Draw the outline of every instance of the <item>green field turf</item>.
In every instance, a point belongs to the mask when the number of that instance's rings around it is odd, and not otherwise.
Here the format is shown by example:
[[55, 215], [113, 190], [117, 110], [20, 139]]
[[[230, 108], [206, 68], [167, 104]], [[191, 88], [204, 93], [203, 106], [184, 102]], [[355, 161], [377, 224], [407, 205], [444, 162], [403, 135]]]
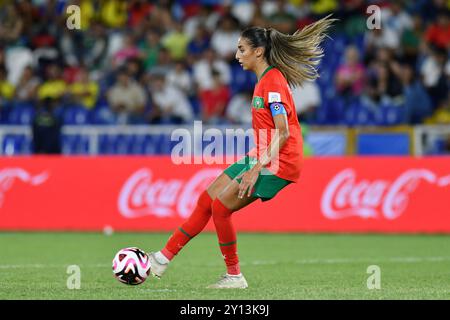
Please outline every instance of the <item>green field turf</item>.
[[[169, 234], [155, 233], [118, 233], [108, 236], [98, 233], [0, 233], [0, 299], [209, 299], [422, 299], [450, 299], [450, 236], [440, 235], [338, 235], [324, 234], [239, 234], [239, 252], [242, 270], [249, 284], [249, 290], [214, 290], [204, 288], [214, 282], [225, 270], [215, 234], [209, 233], [202, 234], [189, 243], [172, 263], [163, 279], [150, 278], [140, 286], [128, 286], [120, 283], [112, 277], [111, 261], [118, 249], [129, 246], [137, 246], [147, 251], [159, 249], [165, 242]], [[375, 264], [381, 269], [381, 289], [368, 290], [367, 285], [367, 267]], [[78, 265], [81, 270], [81, 288], [76, 290], [67, 289], [68, 265]]]

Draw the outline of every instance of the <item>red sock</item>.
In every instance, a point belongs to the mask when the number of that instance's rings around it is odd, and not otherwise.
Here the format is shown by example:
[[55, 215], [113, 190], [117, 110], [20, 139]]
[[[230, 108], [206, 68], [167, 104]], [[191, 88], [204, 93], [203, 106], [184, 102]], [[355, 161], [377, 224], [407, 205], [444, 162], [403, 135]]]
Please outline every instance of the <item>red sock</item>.
[[239, 261], [237, 251], [237, 239], [235, 230], [232, 223], [231, 216], [233, 210], [227, 209], [217, 197], [212, 204], [212, 210], [213, 220], [215, 225], [220, 247], [227, 269], [228, 274], [236, 275], [240, 273]]
[[200, 196], [198, 200], [197, 205], [191, 215], [172, 235], [168, 240], [165, 246], [161, 251], [167, 259], [172, 260], [175, 255], [193, 238], [199, 233], [201, 232], [208, 222], [212, 213], [211, 206], [212, 200], [206, 190]]

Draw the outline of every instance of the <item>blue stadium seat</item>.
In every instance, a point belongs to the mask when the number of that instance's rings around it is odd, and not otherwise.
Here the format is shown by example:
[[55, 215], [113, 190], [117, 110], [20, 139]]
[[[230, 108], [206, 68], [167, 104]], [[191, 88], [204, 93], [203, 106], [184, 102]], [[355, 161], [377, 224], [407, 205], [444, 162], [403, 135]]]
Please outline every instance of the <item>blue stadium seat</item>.
[[31, 144], [30, 140], [24, 135], [8, 134], [4, 136], [1, 148], [2, 148], [2, 153], [6, 155], [19, 155], [30, 154], [31, 152]]
[[157, 147], [158, 147], [155, 141], [154, 136], [150, 135], [146, 135], [144, 138], [143, 143], [143, 153], [146, 154], [156, 154], [157, 152]]
[[103, 125], [107, 125], [116, 124], [116, 118], [114, 114], [107, 105], [97, 107], [90, 112], [90, 121], [92, 124]]
[[112, 142], [113, 144], [113, 153], [121, 155], [122, 154], [126, 154], [130, 153], [131, 145], [131, 136], [129, 135], [119, 134], [114, 137]]
[[350, 126], [358, 125], [360, 126], [369, 125], [373, 125], [375, 124], [374, 117], [373, 113], [367, 108], [358, 102], [355, 102], [349, 106], [345, 113], [345, 123]]
[[144, 154], [144, 149], [145, 135], [132, 135], [130, 139], [130, 146], [129, 151], [130, 149], [130, 154], [140, 155]]
[[381, 115], [380, 118], [380, 122], [378, 122], [378, 124], [388, 126], [394, 125], [398, 125], [404, 122], [405, 115], [404, 114], [404, 107], [400, 106], [390, 105], [381, 105], [380, 108]]
[[77, 135], [63, 135], [62, 138], [62, 150], [63, 154], [78, 155], [85, 154], [89, 154], [89, 137], [85, 135], [81, 135], [75, 134]]
[[35, 114], [35, 110], [33, 105], [31, 104], [15, 104], [17, 105], [13, 106], [8, 115], [8, 122], [9, 124], [18, 125], [30, 125], [33, 121]]
[[67, 125], [84, 125], [89, 123], [89, 111], [83, 107], [81, 106], [71, 106], [66, 108], [63, 112], [63, 123]]
[[110, 154], [114, 154], [114, 148], [113, 142], [114, 144], [115, 136], [113, 135], [100, 135], [99, 138], [98, 144], [99, 150], [99, 154], [107, 155]]

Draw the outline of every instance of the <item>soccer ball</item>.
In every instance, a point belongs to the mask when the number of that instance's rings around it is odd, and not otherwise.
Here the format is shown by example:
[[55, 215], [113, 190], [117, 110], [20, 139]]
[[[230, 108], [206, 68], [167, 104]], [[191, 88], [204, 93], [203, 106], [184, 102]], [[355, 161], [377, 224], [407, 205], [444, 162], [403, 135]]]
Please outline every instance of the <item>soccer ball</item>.
[[130, 247], [119, 250], [115, 256], [112, 262], [112, 267], [113, 273], [116, 279], [121, 282], [125, 284], [132, 285], [137, 285], [143, 283], [146, 279], [150, 273], [151, 264], [146, 253], [142, 250], [136, 247]]

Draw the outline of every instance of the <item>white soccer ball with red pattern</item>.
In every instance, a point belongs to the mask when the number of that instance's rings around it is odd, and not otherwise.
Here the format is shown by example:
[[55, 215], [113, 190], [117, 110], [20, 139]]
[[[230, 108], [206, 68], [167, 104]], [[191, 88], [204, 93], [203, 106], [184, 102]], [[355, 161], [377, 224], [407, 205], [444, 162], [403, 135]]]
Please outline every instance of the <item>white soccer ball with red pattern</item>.
[[146, 280], [150, 273], [151, 264], [146, 253], [142, 250], [136, 247], [128, 247], [130, 248], [125, 248], [118, 251], [113, 260], [112, 263], [113, 274], [117, 280], [125, 284], [132, 285], [137, 285], [142, 283]]

